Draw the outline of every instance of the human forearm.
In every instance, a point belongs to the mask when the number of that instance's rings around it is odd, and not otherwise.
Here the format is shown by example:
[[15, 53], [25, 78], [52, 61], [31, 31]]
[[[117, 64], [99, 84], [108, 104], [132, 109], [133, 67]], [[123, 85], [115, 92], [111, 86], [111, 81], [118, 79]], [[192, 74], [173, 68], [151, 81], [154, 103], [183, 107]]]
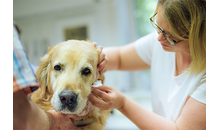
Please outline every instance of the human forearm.
[[130, 71], [139, 70], [150, 69], [150, 66], [143, 61], [139, 56], [136, 51], [135, 47], [135, 43], [131, 43], [124, 46], [118, 47], [112, 47], [104, 48], [103, 52], [107, 55], [108, 59], [108, 63], [106, 64], [107, 70], [123, 70]]
[[[28, 123], [30, 123], [30, 125], [32, 129], [32, 130], [36, 129], [37, 130], [49, 130], [50, 126], [51, 126], [53, 121], [52, 118], [48, 118], [51, 116], [48, 116], [53, 114], [50, 114], [46, 113], [41, 109], [34, 103], [30, 101], [29, 101], [31, 105], [32, 109], [31, 109], [29, 114], [30, 114]], [[33, 118], [34, 117], [36, 118]]]
[[108, 48], [104, 48], [103, 51], [107, 56], [108, 58], [108, 64], [106, 66], [107, 70], [117, 70], [119, 66], [119, 61], [120, 61], [119, 57], [119, 53], [120, 51], [119, 47], [106, 47]]
[[36, 130], [49, 130], [49, 121], [47, 116], [44, 111], [39, 108], [36, 104], [28, 100], [26, 96], [22, 90], [19, 91], [14, 93], [13, 96], [13, 129], [16, 130], [20, 129], [25, 130], [31, 130], [29, 129]]
[[132, 121], [134, 124], [142, 130], [177, 130], [177, 128], [176, 124], [172, 121], [156, 114], [144, 108], [140, 105], [132, 100], [126, 97], [125, 96], [125, 101], [124, 105], [119, 111]]

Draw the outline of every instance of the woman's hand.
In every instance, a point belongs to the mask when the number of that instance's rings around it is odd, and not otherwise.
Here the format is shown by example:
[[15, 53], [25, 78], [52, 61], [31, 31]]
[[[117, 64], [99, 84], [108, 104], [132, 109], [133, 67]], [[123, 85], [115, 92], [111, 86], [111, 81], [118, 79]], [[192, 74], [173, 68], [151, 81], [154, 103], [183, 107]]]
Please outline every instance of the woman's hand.
[[104, 86], [96, 87], [92, 87], [92, 91], [90, 95], [89, 96], [89, 101], [95, 106], [101, 108], [105, 110], [113, 109], [115, 108], [119, 110], [123, 107], [125, 103], [125, 99], [126, 99], [124, 95], [116, 89], [115, 88], [103, 85]]
[[[101, 46], [99, 46], [97, 48], [99, 52], [100, 57], [99, 58], [98, 64], [97, 68], [98, 66], [98, 71], [102, 71], [104, 73], [107, 71], [106, 66], [107, 62], [108, 64], [108, 59], [106, 54], [102, 51], [103, 49], [103, 47]], [[95, 48], [97, 45], [98, 44], [94, 42], [92, 43]]]

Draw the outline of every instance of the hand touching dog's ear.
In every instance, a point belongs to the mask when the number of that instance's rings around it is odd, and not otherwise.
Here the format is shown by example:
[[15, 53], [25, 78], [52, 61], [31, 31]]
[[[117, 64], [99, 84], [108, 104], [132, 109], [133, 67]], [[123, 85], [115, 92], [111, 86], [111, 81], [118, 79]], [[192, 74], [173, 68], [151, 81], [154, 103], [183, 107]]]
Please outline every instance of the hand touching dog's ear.
[[[97, 76], [96, 80], [101, 80], [102, 82], [102, 84], [104, 84], [105, 78], [104, 74], [102, 73], [107, 72], [103, 70], [105, 69], [101, 66], [102, 67], [100, 70], [100, 64], [102, 60], [103, 62], [103, 55], [105, 59], [105, 55], [106, 54], [102, 53], [102, 49], [103, 49], [100, 45], [97, 49], [99, 55], [98, 60], [99, 58], [98, 62], [96, 74], [96, 78]], [[92, 44], [95, 48], [97, 45], [97, 43], [93, 42]]]
[[[98, 45], [97, 49], [99, 53], [98, 67], [97, 65], [98, 69], [98, 71], [100, 71], [104, 73], [107, 71], [106, 66], [107, 62], [108, 64], [108, 59], [106, 54], [102, 51], [103, 49], [103, 47], [101, 46], [99, 46]], [[95, 48], [97, 45], [98, 44], [94, 42], [92, 43]]]

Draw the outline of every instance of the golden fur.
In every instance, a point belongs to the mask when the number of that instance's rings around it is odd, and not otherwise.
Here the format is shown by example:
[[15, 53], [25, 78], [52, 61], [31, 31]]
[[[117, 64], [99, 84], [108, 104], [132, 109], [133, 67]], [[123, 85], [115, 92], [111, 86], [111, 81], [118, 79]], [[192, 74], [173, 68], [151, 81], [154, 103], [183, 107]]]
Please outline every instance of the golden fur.
[[[65, 42], [61, 43], [49, 48], [47, 54], [41, 59], [41, 63], [37, 70], [36, 74], [40, 87], [38, 90], [31, 95], [31, 100], [44, 110], [46, 111], [51, 109], [55, 109], [55, 110], [63, 113], [74, 114], [79, 114], [88, 104], [88, 97], [91, 91], [91, 85], [98, 79], [102, 80], [102, 83], [104, 83], [104, 74], [97, 72], [97, 66], [98, 62], [99, 52], [90, 42], [74, 40], [70, 40]], [[87, 126], [78, 128], [81, 130], [100, 130], [104, 128], [107, 119], [109, 115], [109, 111], [103, 110], [94, 106], [94, 110], [87, 115], [82, 117], [84, 121], [85, 120], [93, 119], [93, 123]], [[74, 112], [59, 110], [58, 94], [65, 89], [70, 90], [78, 94], [77, 102], [78, 102], [77, 108]], [[90, 74], [86, 75], [82, 75], [82, 71], [86, 68], [90, 70]], [[59, 71], [55, 70], [55, 65], [59, 65], [62, 69]]]

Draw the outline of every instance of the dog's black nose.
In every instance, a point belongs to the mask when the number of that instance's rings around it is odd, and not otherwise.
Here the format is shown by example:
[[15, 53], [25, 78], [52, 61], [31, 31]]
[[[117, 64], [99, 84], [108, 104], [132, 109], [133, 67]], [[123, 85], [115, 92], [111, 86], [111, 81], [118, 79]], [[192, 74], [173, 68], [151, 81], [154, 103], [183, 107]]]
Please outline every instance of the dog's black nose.
[[59, 95], [60, 100], [63, 105], [67, 107], [70, 111], [74, 109], [76, 107], [77, 103], [77, 93], [76, 95], [73, 91], [69, 90], [63, 90]]

